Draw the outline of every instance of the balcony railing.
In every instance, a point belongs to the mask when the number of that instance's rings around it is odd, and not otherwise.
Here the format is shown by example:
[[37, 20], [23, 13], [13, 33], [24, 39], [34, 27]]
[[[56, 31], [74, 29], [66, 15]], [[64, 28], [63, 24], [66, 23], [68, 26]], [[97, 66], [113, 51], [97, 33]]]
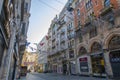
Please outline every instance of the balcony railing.
[[73, 29], [71, 27], [67, 27], [67, 30], [70, 31]]
[[110, 11], [112, 11], [113, 5], [111, 3], [110, 6], [106, 7], [103, 8], [100, 13], [101, 15], [105, 15], [106, 14]]
[[63, 41], [64, 43], [66, 39], [65, 36], [62, 36], [60, 39], [61, 44]]
[[62, 45], [60, 46], [61, 50], [61, 51], [67, 49], [66, 45]]
[[61, 34], [65, 33], [65, 30], [63, 28], [61, 31]]
[[70, 34], [68, 37], [69, 40], [75, 38], [75, 34]]
[[54, 36], [56, 35], [52, 35], [52, 41], [54, 41], [56, 37]]
[[69, 50], [70, 49], [74, 48], [74, 45], [68, 45]]

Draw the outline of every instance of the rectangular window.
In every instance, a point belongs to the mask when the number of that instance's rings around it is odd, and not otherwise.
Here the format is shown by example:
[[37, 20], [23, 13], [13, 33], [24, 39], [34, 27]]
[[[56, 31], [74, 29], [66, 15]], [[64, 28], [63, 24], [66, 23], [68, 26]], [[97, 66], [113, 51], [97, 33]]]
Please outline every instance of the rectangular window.
[[27, 13], [28, 9], [28, 3], [26, 3], [24, 8], [26, 13]]
[[22, 30], [22, 34], [25, 35], [25, 29], [26, 23], [23, 23]]
[[106, 6], [104, 7], [109, 7], [110, 5], [110, 0], [105, 0], [104, 5]]
[[83, 35], [79, 34], [79, 42], [80, 44], [83, 40], [82, 36]]
[[94, 28], [90, 30], [90, 38], [92, 38], [96, 36], [97, 36], [97, 28], [95, 26]]
[[74, 58], [74, 51], [72, 50], [73, 51], [69, 51], [69, 58]]

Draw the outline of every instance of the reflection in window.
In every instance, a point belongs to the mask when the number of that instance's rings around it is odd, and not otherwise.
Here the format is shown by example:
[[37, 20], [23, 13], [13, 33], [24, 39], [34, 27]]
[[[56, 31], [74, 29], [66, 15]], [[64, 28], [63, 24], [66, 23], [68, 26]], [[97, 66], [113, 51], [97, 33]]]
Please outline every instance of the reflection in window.
[[105, 0], [104, 5], [106, 7], [110, 6], [110, 0]]

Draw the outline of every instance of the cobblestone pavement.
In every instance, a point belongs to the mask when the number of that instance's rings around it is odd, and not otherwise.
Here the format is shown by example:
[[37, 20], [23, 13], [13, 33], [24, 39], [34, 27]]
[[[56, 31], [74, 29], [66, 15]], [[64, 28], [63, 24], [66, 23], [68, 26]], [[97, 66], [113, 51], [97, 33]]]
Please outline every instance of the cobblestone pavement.
[[26, 79], [25, 78], [20, 80], [106, 80], [108, 79], [103, 78], [89, 77], [77, 76], [67, 75], [63, 75], [51, 73], [28, 73], [26, 77]]

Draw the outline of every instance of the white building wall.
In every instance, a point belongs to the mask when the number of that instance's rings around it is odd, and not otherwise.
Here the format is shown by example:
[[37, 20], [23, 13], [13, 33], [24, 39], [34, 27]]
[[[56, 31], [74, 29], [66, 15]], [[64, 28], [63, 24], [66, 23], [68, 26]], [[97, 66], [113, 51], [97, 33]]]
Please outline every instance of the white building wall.
[[40, 42], [37, 48], [38, 48], [38, 63], [41, 64], [47, 63], [48, 62], [47, 58], [48, 54], [47, 48], [48, 50], [48, 41], [46, 37], [46, 35]]

